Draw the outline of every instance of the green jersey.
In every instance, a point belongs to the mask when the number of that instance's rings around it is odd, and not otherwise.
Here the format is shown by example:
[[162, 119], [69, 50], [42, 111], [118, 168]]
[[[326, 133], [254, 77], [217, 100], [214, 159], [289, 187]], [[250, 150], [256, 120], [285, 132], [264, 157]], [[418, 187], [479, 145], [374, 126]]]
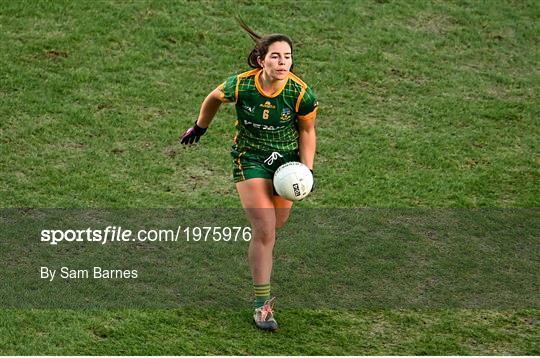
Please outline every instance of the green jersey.
[[299, 137], [298, 126], [298, 120], [311, 120], [315, 118], [317, 109], [317, 101], [311, 89], [299, 78], [291, 73], [283, 87], [275, 93], [270, 95], [263, 91], [259, 81], [262, 69], [257, 69], [229, 77], [219, 88], [223, 93], [222, 102], [236, 102], [237, 121], [236, 126], [237, 131], [234, 141], [233, 150], [240, 152], [251, 151], [264, 153], [269, 152], [293, 152], [298, 150], [298, 141]]

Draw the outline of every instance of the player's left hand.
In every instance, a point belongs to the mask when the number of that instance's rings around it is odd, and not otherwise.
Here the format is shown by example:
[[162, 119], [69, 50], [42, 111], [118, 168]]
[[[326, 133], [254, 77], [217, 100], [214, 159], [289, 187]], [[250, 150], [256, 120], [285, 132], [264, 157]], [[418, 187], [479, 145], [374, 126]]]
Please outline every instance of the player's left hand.
[[189, 144], [198, 143], [200, 139], [200, 138], [207, 130], [207, 128], [203, 128], [198, 126], [196, 121], [194, 125], [194, 126], [185, 131], [183, 135], [181, 136], [180, 140], [181, 144]]

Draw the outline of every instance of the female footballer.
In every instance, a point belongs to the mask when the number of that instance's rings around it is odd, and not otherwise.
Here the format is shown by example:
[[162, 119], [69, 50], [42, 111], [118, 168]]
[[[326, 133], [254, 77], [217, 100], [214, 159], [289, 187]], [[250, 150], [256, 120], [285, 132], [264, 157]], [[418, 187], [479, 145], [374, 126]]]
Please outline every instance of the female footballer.
[[317, 101], [311, 89], [291, 71], [293, 64], [293, 44], [288, 36], [280, 34], [259, 36], [243, 22], [238, 21], [256, 43], [248, 58], [248, 63], [253, 70], [232, 76], [210, 93], [203, 102], [196, 123], [181, 136], [181, 144], [195, 144], [206, 131], [222, 103], [235, 103], [237, 116], [235, 137], [231, 153], [233, 160], [233, 176], [241, 203], [251, 223], [252, 233], [248, 255], [255, 293], [255, 309], [254, 320], [257, 327], [263, 330], [274, 331], [278, 328], [273, 312], [273, 300], [270, 294], [270, 286], [276, 230], [286, 223], [293, 203], [275, 194], [272, 182], [273, 175], [279, 166], [290, 161], [300, 161], [313, 170], [316, 142], [315, 121], [317, 110]]

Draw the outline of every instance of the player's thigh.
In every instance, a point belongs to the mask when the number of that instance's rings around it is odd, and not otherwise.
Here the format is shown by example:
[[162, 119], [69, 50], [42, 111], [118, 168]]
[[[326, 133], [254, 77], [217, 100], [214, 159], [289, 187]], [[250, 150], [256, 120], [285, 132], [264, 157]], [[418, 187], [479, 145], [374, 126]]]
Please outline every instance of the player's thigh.
[[272, 183], [270, 179], [258, 178], [247, 179], [236, 183], [236, 187], [243, 207], [247, 214], [252, 225], [261, 230], [272, 230], [275, 228], [276, 220], [276, 214], [275, 214], [272, 189]]

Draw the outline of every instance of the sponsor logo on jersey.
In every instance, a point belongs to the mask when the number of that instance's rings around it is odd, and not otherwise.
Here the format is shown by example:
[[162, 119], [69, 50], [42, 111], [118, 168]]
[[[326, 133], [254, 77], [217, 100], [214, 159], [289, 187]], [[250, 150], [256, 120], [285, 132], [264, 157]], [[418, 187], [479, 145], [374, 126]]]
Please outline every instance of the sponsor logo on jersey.
[[290, 120], [291, 116], [291, 110], [288, 108], [283, 108], [282, 111], [280, 119], [280, 121], [286, 121]]
[[245, 126], [252, 126], [253, 128], [271, 131], [274, 131], [279, 129], [279, 127], [275, 127], [271, 125], [261, 124], [252, 122], [248, 120], [245, 120], [243, 121]]
[[246, 112], [253, 115], [255, 110], [255, 107], [249, 107], [248, 105], [244, 104], [243, 103], [242, 107]]
[[260, 107], [270, 109], [274, 109], [277, 107], [270, 102], [271, 101], [266, 101], [265, 103], [260, 105]]

